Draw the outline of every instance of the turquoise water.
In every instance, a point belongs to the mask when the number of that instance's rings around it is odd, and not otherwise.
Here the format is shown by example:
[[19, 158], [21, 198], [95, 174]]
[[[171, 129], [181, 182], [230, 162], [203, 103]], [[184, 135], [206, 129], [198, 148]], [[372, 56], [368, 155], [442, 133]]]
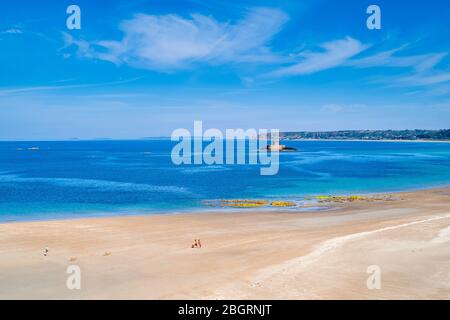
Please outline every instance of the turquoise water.
[[260, 176], [260, 166], [250, 165], [187, 165], [175, 166], [171, 160], [170, 153], [174, 143], [167, 140], [141, 140], [137, 141], [81, 141], [59, 142], [0, 142], [0, 222], [45, 219], [54, 219], [105, 215], [148, 214], [203, 209], [202, 200], [232, 198], [256, 198], [301, 200], [305, 196], [323, 194], [348, 194], [398, 191], [425, 188], [450, 184], [450, 143], [353, 142], [323, 141], [290, 141], [284, 143], [299, 149], [295, 152], [280, 153], [280, 172], [274, 176]]

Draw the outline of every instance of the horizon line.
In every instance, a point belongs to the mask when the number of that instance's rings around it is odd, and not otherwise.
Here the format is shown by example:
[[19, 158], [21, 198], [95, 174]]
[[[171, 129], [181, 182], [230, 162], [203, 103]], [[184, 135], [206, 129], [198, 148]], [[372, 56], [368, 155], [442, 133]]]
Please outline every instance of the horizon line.
[[[75, 137], [71, 138], [65, 138], [57, 139], [59, 138], [39, 139], [17, 138], [0, 138], [0, 142], [45, 142], [80, 141], [134, 141], [164, 139], [171, 139], [171, 136], [146, 136], [148, 137], [125, 138], [98, 137], [90, 138], [79, 138]], [[414, 129], [349, 129], [335, 130], [313, 131], [306, 130], [300, 131], [294, 131], [290, 130], [284, 131], [280, 131], [280, 134], [291, 133], [320, 133], [343, 132], [359, 132], [364, 131], [371, 132], [382, 131], [380, 132], [397, 131], [445, 131], [450, 130], [450, 128], [432, 129], [419, 129]], [[334, 140], [332, 139], [326, 139], [322, 138], [316, 139], [310, 138], [298, 139], [301, 140]], [[355, 140], [370, 141], [375, 139], [353, 139]], [[203, 136], [192, 136], [195, 138], [200, 138]], [[352, 140], [351, 138], [346, 140]], [[396, 139], [400, 141], [402, 139]], [[438, 139], [433, 141], [439, 141]]]

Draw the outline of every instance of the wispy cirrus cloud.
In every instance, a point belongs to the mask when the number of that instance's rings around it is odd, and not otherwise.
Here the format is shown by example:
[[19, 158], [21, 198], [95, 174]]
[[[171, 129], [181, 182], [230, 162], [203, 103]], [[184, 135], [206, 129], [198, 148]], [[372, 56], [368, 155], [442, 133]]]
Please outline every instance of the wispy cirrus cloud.
[[411, 86], [423, 86], [434, 85], [443, 83], [450, 82], [450, 71], [445, 72], [443, 71], [436, 71], [428, 73], [419, 73], [408, 76], [400, 77], [396, 80], [396, 84], [402, 85], [400, 84]]
[[280, 10], [268, 8], [257, 8], [248, 11], [247, 15], [240, 21], [234, 23], [217, 21], [214, 17], [198, 14], [192, 14], [188, 19], [175, 14], [165, 15], [154, 15], [138, 14], [133, 19], [124, 21], [120, 25], [120, 30], [124, 33], [122, 40], [103, 40], [92, 42], [73, 39], [70, 35], [65, 34], [65, 47], [75, 45], [78, 49], [78, 55], [88, 58], [93, 58], [112, 62], [116, 64], [125, 64], [135, 67], [156, 70], [167, 70], [185, 68], [196, 62], [219, 64], [230, 62], [273, 62], [281, 58], [271, 51], [268, 43], [274, 35], [280, 31], [284, 23], [288, 20], [288, 16]]
[[347, 64], [350, 66], [360, 68], [373, 68], [377, 67], [390, 68], [404, 68], [410, 71], [394, 76], [390, 76], [382, 78], [377, 82], [383, 82], [393, 86], [417, 87], [438, 85], [450, 81], [450, 70], [439, 70], [438, 65], [448, 56], [448, 52], [440, 52], [415, 55], [399, 55], [408, 45], [404, 45], [399, 48], [394, 49], [377, 53], [363, 58], [350, 60]]
[[404, 45], [398, 48], [376, 53], [371, 53], [363, 57], [358, 57], [371, 46], [350, 37], [344, 39], [336, 40], [321, 44], [322, 51], [308, 51], [298, 54], [301, 61], [279, 69], [269, 73], [268, 76], [273, 77], [281, 77], [312, 74], [318, 72], [338, 67], [346, 67], [363, 69], [370, 68], [403, 68], [411, 72], [405, 73], [392, 77], [386, 77], [381, 81], [396, 86], [427, 86], [450, 82], [450, 71], [437, 70], [438, 65], [448, 56], [448, 52], [440, 52], [415, 55], [400, 55], [409, 45]]
[[360, 68], [381, 67], [394, 67], [413, 68], [419, 71], [424, 71], [432, 68], [440, 62], [448, 53], [436, 53], [416, 55], [409, 55], [399, 56], [395, 54], [400, 52], [406, 48], [406, 44], [398, 48], [386, 51], [383, 51], [366, 57], [352, 60], [348, 62], [348, 65]]
[[[106, 86], [110, 86], [128, 83], [136, 81], [142, 78], [140, 77], [134, 78], [123, 80], [104, 82], [99, 83], [81, 84], [58, 85], [36, 86], [21, 87], [11, 88], [0, 88], [0, 96], [17, 94], [21, 94], [33, 92], [49, 91], [62, 90], [84, 88], [101, 87]], [[57, 82], [67, 82], [63, 80]], [[66, 81], [71, 81], [70, 79]]]
[[289, 66], [283, 67], [268, 74], [271, 77], [279, 77], [310, 74], [344, 65], [349, 59], [357, 55], [369, 47], [370, 46], [364, 44], [357, 40], [347, 36], [346, 38], [328, 42], [320, 45], [321, 51], [308, 51], [297, 54], [300, 61]]

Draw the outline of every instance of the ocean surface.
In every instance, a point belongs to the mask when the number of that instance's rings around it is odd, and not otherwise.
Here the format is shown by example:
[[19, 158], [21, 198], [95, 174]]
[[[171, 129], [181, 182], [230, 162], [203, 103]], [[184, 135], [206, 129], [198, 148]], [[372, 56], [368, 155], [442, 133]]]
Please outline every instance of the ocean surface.
[[27, 142], [0, 142], [0, 222], [99, 216], [166, 213], [213, 209], [202, 204], [202, 200], [243, 198], [260, 199], [282, 199], [300, 201], [309, 195], [355, 194], [400, 191], [450, 185], [450, 143], [322, 141], [289, 141], [284, 143], [299, 150], [280, 154], [279, 174], [272, 176], [260, 176], [260, 165], [173, 165], [170, 154], [175, 142], [163, 140], [113, 141]]

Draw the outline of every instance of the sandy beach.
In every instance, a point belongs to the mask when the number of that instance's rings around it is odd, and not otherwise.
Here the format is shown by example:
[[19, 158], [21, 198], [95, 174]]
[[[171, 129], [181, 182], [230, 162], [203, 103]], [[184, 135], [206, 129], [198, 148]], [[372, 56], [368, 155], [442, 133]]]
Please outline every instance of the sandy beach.
[[[333, 210], [309, 213], [244, 211], [239, 213], [202, 213], [81, 219], [73, 220], [28, 222], [0, 224], [0, 299], [283, 299], [450, 299], [450, 187], [422, 191], [393, 194], [393, 200], [387, 201], [332, 204]], [[66, 288], [67, 268], [71, 265], [78, 265], [81, 271], [81, 290], [70, 290]], [[369, 290], [366, 283], [369, 276], [367, 267], [377, 265], [381, 272], [381, 288]], [[202, 249], [194, 249], [190, 247], [195, 238], [202, 239]], [[42, 251], [47, 247], [49, 251], [46, 257]]]

